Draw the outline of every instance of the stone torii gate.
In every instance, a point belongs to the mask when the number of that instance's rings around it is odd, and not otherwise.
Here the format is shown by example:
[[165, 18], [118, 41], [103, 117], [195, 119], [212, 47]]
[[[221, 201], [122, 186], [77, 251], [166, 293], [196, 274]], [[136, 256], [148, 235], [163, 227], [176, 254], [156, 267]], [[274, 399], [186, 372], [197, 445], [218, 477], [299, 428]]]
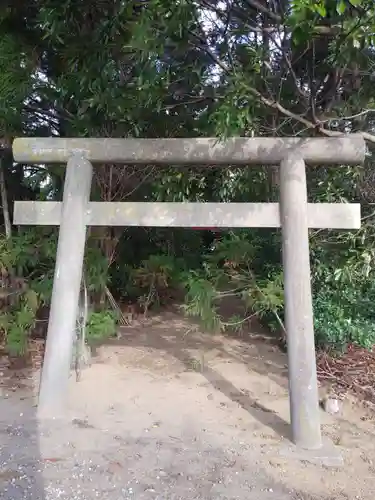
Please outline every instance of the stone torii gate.
[[[352, 135], [332, 138], [287, 139], [273, 138], [235, 138], [220, 142], [216, 139], [104, 139], [18, 138], [13, 141], [14, 161], [33, 164], [68, 163], [62, 202], [15, 202], [14, 225], [60, 225], [53, 289], [44, 362], [39, 393], [39, 408], [52, 408], [60, 412], [67, 393], [83, 263], [87, 226], [223, 227], [228, 228], [281, 227], [285, 300], [285, 315], [287, 335], [291, 424], [294, 443], [303, 449], [320, 449], [322, 445], [315, 355], [309, 255], [308, 228], [356, 229], [360, 227], [360, 204], [308, 204], [305, 164], [314, 165], [359, 165], [365, 160], [365, 143], [361, 136]], [[280, 203], [138, 203], [90, 202], [93, 163], [101, 163], [240, 166], [280, 164]]]

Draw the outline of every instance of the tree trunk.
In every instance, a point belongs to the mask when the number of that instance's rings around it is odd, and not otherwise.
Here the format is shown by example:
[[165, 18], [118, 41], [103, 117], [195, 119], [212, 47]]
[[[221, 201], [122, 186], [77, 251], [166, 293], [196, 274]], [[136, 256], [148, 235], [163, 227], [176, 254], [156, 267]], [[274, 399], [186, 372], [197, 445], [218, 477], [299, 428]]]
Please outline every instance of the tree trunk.
[[6, 238], [10, 239], [12, 235], [12, 228], [10, 218], [8, 200], [7, 195], [7, 191], [5, 181], [3, 160], [0, 156], [0, 191], [4, 222]]

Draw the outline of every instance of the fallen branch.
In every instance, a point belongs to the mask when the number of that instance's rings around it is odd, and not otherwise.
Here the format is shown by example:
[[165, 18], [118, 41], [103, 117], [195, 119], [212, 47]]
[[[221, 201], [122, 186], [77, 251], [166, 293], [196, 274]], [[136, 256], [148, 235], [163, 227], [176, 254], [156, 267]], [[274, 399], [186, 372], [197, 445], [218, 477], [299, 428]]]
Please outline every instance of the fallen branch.
[[333, 356], [325, 351], [318, 352], [317, 357], [317, 372], [319, 381], [331, 385], [334, 391], [342, 393], [352, 392], [357, 396], [365, 400], [375, 403], [375, 354], [374, 350], [369, 351], [356, 345], [350, 345], [346, 353], [339, 356]]

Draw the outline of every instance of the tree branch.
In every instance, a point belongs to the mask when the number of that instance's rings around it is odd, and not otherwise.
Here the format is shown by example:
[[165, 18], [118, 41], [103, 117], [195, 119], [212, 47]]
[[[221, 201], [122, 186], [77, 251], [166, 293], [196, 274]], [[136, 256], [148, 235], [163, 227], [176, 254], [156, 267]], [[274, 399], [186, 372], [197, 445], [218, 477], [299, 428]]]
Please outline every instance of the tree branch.
[[[323, 127], [323, 122], [314, 123], [303, 116], [297, 114], [287, 109], [278, 101], [273, 100], [263, 96], [261, 92], [254, 88], [246, 85], [246, 87], [249, 93], [258, 98], [260, 102], [261, 102], [268, 107], [278, 110], [282, 114], [304, 125], [308, 129], [315, 130], [328, 137], [339, 137], [344, 135], [342, 132], [330, 130]], [[195, 47], [202, 50], [212, 59], [212, 61], [216, 64], [227, 74], [231, 74], [231, 69], [212, 52], [203, 39], [193, 32], [191, 32], [201, 43]], [[375, 135], [370, 133], [361, 131], [359, 132], [366, 141], [375, 144]]]
[[[315, 129], [323, 135], [330, 137], [338, 137], [344, 135], [342, 132], [334, 131], [325, 128], [320, 124], [315, 124], [311, 121], [287, 109], [278, 102], [277, 101], [273, 101], [263, 96], [260, 92], [253, 88], [247, 87], [250, 93], [258, 97], [261, 102], [267, 106], [277, 110], [285, 116], [287, 116], [293, 119], [306, 126], [307, 129]], [[371, 134], [367, 132], [358, 132], [358, 134], [361, 134], [366, 141], [370, 142], [375, 144], [375, 135]]]
[[[265, 31], [269, 33], [278, 32], [281, 26], [285, 25], [285, 22], [281, 16], [273, 12], [259, 1], [255, 0], [244, 0], [247, 7], [251, 8], [268, 16], [277, 26], [272, 26], [268, 27], [264, 30], [263, 28], [251, 25], [246, 19], [246, 12], [241, 12], [239, 5], [234, 5], [234, 1], [227, 7], [231, 9], [233, 16], [241, 20], [249, 31], [261, 33]], [[342, 28], [340, 25], [334, 25], [330, 26], [324, 25], [317, 25], [312, 28], [313, 34], [321, 36], [334, 36], [342, 32]], [[218, 8], [209, 1], [200, 0], [199, 5], [215, 13], [220, 19], [222, 22], [226, 17], [224, 11]]]
[[278, 23], [281, 23], [282, 21], [281, 17], [270, 10], [267, 7], [256, 0], [245, 0], [245, 3], [249, 6], [261, 12], [269, 17], [269, 18]]

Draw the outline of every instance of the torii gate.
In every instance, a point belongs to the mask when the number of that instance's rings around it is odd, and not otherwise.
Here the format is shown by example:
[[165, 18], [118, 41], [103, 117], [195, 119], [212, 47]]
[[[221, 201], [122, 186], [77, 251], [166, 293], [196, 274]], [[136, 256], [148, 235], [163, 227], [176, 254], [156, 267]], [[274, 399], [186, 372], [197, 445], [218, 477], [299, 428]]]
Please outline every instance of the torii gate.
[[[284, 275], [285, 315], [287, 334], [291, 424], [294, 443], [303, 449], [317, 450], [322, 447], [315, 354], [309, 256], [308, 228], [356, 229], [360, 227], [360, 204], [324, 203], [308, 204], [305, 164], [357, 165], [363, 163], [365, 156], [365, 143], [361, 135], [303, 139], [291, 138], [234, 138], [221, 142], [216, 139], [203, 138], [185, 139], [108, 139], [18, 138], [13, 141], [14, 161], [25, 163], [68, 163], [62, 202], [45, 202], [15, 201], [14, 225], [60, 225], [53, 289], [44, 362], [39, 395], [39, 408], [53, 408], [59, 412], [67, 391], [82, 272], [87, 226], [219, 227], [245, 228], [258, 227], [281, 227]], [[280, 203], [138, 203], [90, 202], [93, 163], [210, 165], [239, 166], [280, 164]]]

